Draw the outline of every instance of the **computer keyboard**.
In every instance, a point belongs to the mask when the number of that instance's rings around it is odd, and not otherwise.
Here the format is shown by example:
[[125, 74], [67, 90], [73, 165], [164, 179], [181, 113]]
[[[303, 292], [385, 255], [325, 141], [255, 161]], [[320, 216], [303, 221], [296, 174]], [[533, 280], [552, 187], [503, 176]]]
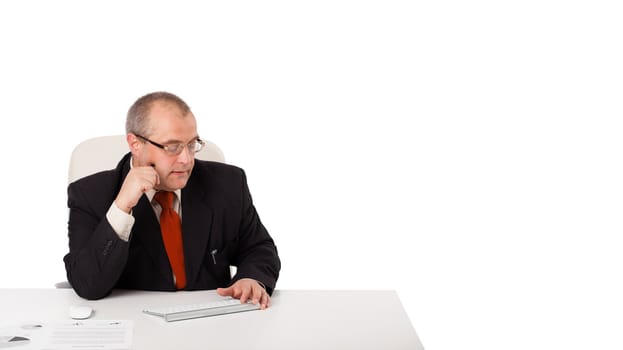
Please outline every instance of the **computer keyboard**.
[[256, 310], [260, 308], [260, 304], [242, 303], [237, 299], [229, 298], [221, 300], [210, 302], [158, 308], [150, 308], [143, 310], [144, 313], [162, 317], [168, 322], [196, 318], [205, 317], [240, 312]]

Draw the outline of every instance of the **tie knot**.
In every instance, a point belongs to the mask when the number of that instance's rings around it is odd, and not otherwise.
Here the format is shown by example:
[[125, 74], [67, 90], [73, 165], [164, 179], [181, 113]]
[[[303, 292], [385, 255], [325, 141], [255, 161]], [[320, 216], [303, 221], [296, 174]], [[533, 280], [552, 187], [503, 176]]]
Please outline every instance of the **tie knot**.
[[160, 205], [163, 209], [171, 209], [173, 205], [174, 192], [164, 191], [159, 191], [155, 194], [154, 198]]

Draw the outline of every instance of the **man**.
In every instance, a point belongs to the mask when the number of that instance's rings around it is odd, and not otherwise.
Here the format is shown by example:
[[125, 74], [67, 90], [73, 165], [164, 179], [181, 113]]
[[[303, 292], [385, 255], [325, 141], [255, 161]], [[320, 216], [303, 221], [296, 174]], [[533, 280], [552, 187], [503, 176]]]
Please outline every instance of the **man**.
[[[68, 188], [69, 224], [69, 252], [64, 258], [68, 279], [78, 295], [88, 299], [103, 298], [116, 288], [168, 291], [181, 290], [216, 289], [220, 295], [237, 298], [244, 302], [250, 300], [264, 308], [268, 307], [280, 269], [280, 262], [274, 242], [262, 224], [252, 202], [244, 172], [236, 167], [220, 163], [195, 160], [194, 156], [204, 145], [197, 133], [195, 117], [185, 102], [175, 95], [164, 92], [155, 92], [139, 98], [129, 110], [126, 123], [127, 142], [130, 150], [120, 161], [115, 169], [98, 173], [71, 183]], [[229, 265], [237, 266], [237, 272], [232, 281]]]

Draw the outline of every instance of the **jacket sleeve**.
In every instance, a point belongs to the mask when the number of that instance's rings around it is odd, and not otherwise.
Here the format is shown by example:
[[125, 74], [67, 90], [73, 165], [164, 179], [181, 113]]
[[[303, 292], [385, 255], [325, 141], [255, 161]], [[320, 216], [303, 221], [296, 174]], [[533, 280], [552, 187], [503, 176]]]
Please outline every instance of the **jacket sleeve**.
[[99, 299], [108, 295], [112, 290], [124, 270], [129, 250], [129, 243], [119, 238], [106, 218], [106, 213], [113, 201], [109, 194], [103, 197], [99, 194], [86, 189], [93, 189], [92, 182], [89, 186], [81, 181], [69, 184], [68, 191], [69, 220], [68, 222], [69, 252], [64, 258], [68, 281], [79, 296], [88, 299]]
[[276, 247], [273, 240], [260, 220], [259, 216], [253, 204], [251, 196], [248, 187], [244, 171], [242, 171], [242, 207], [241, 220], [239, 228], [239, 235], [238, 252], [235, 263], [237, 267], [237, 272], [233, 282], [243, 278], [251, 278], [262, 282], [265, 286], [269, 294], [272, 294], [278, 278], [281, 264]]

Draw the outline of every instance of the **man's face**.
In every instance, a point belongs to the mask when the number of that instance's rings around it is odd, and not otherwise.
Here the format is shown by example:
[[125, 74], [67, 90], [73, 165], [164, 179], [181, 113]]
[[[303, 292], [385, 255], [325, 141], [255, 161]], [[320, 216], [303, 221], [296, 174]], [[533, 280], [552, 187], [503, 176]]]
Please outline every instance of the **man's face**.
[[[183, 188], [188, 180], [194, 164], [195, 151], [185, 146], [179, 155], [170, 155], [164, 150], [144, 140], [130, 136], [128, 140], [133, 154], [134, 162], [133, 166], [153, 166], [157, 171], [160, 183], [156, 188], [160, 190], [172, 191]], [[161, 145], [182, 144], [187, 145], [197, 139], [196, 121], [192, 113], [185, 115], [174, 105], [156, 101], [151, 107], [149, 115], [150, 135], [140, 135], [146, 137], [150, 140]]]

